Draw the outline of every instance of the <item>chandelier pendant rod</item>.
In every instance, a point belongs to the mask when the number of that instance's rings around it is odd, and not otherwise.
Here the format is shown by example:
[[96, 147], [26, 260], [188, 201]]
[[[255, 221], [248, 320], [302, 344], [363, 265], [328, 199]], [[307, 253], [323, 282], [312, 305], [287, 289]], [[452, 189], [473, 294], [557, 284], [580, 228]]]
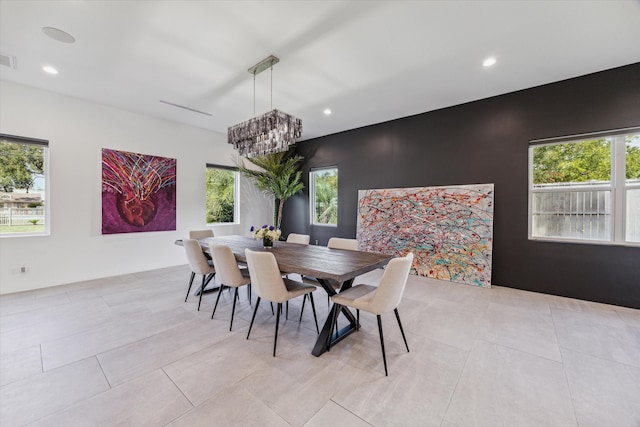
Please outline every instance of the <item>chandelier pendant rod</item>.
[[[232, 144], [241, 156], [249, 157], [260, 156], [286, 151], [302, 136], [302, 121], [298, 118], [273, 108], [273, 66], [279, 62], [278, 58], [272, 55], [247, 70], [254, 77], [254, 114], [253, 118], [229, 127], [228, 132], [228, 143]], [[270, 101], [271, 111], [256, 117], [256, 75], [270, 67]]]

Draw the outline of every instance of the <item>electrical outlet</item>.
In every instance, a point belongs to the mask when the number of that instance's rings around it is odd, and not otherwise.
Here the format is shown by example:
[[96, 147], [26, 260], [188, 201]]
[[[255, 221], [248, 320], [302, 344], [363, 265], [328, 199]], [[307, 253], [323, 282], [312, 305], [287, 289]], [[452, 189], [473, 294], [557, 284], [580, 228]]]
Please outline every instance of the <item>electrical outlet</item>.
[[20, 265], [19, 268], [20, 273], [26, 273], [27, 271], [27, 266], [25, 265]]

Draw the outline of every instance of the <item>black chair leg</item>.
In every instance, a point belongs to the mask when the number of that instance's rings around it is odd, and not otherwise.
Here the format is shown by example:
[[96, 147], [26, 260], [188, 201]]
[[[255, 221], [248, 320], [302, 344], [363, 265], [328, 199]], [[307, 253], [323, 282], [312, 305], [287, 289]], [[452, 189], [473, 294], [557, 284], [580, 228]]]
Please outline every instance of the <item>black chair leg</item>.
[[306, 300], [306, 295], [307, 297], [306, 293], [304, 296], [303, 294], [303, 301], [300, 315], [299, 322], [301, 322], [302, 317]]
[[356, 309], [357, 316], [356, 321], [356, 331], [358, 331], [360, 327], [360, 323], [359, 320], [360, 316], [360, 312], [359, 309]]
[[318, 335], [319, 334], [319, 330], [318, 325], [316, 313], [314, 302], [313, 295], [312, 293], [308, 293], [311, 304], [314, 317], [315, 324]]
[[212, 273], [208, 275], [202, 275], [202, 285], [200, 291], [198, 307], [198, 311], [199, 311], [204, 290], [211, 280], [215, 278], [215, 273]]
[[198, 306], [198, 312], [200, 309], [202, 297], [204, 293], [204, 289], [206, 285], [205, 276], [204, 274], [202, 277], [202, 283], [200, 291]]
[[380, 338], [381, 348], [382, 350], [383, 360], [385, 371], [385, 376], [388, 376], [387, 366], [386, 359], [385, 349], [384, 345], [383, 332], [382, 326], [381, 317], [380, 315], [377, 315], [377, 319]]
[[401, 322], [397, 308], [394, 310], [398, 324], [400, 328], [403, 339], [408, 352], [409, 352], [409, 349], [405, 335]]
[[270, 303], [272, 314], [273, 315], [275, 314], [273, 306], [273, 304], [271, 301]]
[[192, 271], [190, 279], [189, 284], [188, 290], [185, 298], [185, 302], [187, 302], [188, 297], [195, 277], [195, 273], [193, 272]]
[[252, 326], [254, 322], [260, 302], [261, 298], [259, 297], [258, 296], [256, 303], [256, 304], [252, 318], [247, 336], [247, 340], [249, 339], [250, 331], [251, 333]]
[[286, 320], [288, 320], [289, 303], [289, 302], [290, 301], [286, 301]]
[[278, 307], [276, 313], [276, 320], [275, 331], [274, 342], [273, 357], [277, 356], [276, 355], [276, 351], [278, 332], [279, 324], [281, 308], [282, 303], [278, 303]]
[[235, 287], [234, 297], [233, 300], [232, 313], [230, 323], [230, 332], [232, 329], [232, 327], [234, 316], [236, 306], [236, 302], [238, 298], [238, 287]]
[[220, 297], [224, 288], [224, 285], [221, 284], [216, 300], [212, 314], [211, 319], [214, 317], [217, 306], [219, 302]]

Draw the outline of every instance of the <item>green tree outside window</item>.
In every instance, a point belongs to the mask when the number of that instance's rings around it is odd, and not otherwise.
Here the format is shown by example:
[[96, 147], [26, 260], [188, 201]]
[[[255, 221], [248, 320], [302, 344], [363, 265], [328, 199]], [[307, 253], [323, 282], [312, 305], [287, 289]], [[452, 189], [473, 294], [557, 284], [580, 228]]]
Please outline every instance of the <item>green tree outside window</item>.
[[229, 169], [211, 167], [207, 167], [206, 174], [206, 219], [207, 223], [235, 223], [236, 172]]
[[314, 224], [326, 224], [337, 225], [338, 207], [338, 169], [326, 169], [312, 172], [314, 176], [313, 180], [314, 184], [314, 201], [315, 205], [314, 220]]

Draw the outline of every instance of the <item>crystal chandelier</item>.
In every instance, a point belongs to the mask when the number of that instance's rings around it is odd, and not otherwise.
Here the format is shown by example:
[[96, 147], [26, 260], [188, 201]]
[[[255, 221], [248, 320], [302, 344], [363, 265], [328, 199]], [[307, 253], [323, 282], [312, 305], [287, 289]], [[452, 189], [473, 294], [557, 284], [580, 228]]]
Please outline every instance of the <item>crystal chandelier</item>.
[[[276, 56], [270, 56], [247, 70], [254, 76], [254, 117], [248, 120], [232, 126], [228, 128], [228, 143], [232, 144], [242, 157], [251, 157], [265, 155], [278, 152], [287, 151], [291, 145], [295, 144], [297, 138], [301, 137], [302, 129], [302, 120], [276, 109], [255, 117], [255, 76], [269, 67], [272, 72], [273, 65], [280, 61]], [[271, 99], [273, 94], [272, 87], [272, 74], [271, 77]]]

